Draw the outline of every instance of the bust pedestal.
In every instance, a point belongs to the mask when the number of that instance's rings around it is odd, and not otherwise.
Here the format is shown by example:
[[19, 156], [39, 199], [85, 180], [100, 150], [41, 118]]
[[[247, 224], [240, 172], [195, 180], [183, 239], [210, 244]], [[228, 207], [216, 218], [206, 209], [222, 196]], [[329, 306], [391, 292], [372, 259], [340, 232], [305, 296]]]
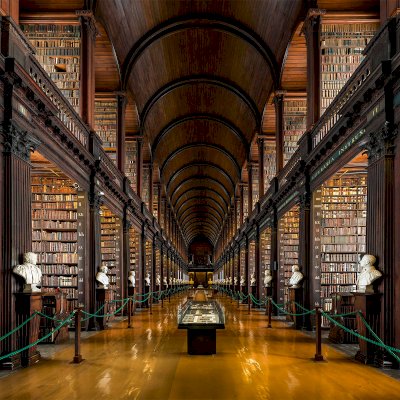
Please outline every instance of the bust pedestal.
[[[247, 294], [247, 287], [245, 286], [241, 286], [241, 289], [242, 295], [246, 296]], [[242, 301], [242, 304], [247, 304], [248, 302], [248, 298], [244, 298]]]
[[[382, 295], [378, 293], [363, 293], [353, 292], [354, 298], [354, 308], [361, 311], [367, 323], [370, 325], [374, 332], [379, 333], [380, 296]], [[358, 340], [360, 349], [355, 356], [356, 360], [366, 364], [374, 362], [374, 357], [377, 350], [377, 346], [360, 339]], [[375, 340], [370, 334], [358, 314], [356, 318], [357, 329], [358, 333], [365, 337]]]
[[[42, 292], [24, 293], [15, 293], [16, 299], [16, 324], [19, 325], [31, 316], [34, 311], [42, 311]], [[37, 316], [17, 331], [17, 349], [22, 348], [38, 340], [39, 334], [40, 318]], [[36, 346], [34, 346], [20, 353], [21, 366], [29, 366], [40, 360], [40, 354]]]
[[[259, 300], [256, 295], [257, 291], [257, 290], [256, 286], [251, 286], [251, 292], [253, 296], [256, 300]], [[252, 308], [260, 308], [260, 306], [258, 305], [250, 299], [250, 300], [252, 304]]]
[[[290, 304], [289, 311], [292, 313], [296, 313], [296, 307], [295, 302], [301, 304], [303, 296], [303, 288], [289, 288], [289, 294]], [[290, 321], [294, 322], [294, 325], [295, 329], [301, 329], [302, 325], [302, 317], [293, 316], [287, 315], [287, 319]]]
[[[104, 315], [109, 313], [111, 308], [109, 304], [112, 299], [112, 289], [96, 288], [96, 310], [97, 310], [104, 305], [103, 309], [99, 313], [100, 315]], [[96, 330], [103, 330], [107, 327], [107, 323], [110, 318], [108, 317], [98, 316], [100, 317], [96, 317]]]

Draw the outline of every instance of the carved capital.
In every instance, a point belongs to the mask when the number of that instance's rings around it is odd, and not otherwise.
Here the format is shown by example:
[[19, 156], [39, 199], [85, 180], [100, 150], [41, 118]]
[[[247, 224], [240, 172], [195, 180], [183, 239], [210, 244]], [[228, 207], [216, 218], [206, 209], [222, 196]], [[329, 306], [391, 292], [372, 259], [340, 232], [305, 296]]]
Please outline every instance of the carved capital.
[[374, 162], [385, 156], [394, 156], [396, 148], [395, 141], [398, 134], [398, 127], [386, 121], [383, 127], [379, 130], [375, 132], [369, 133], [369, 140], [367, 144], [368, 158], [370, 163]]
[[31, 135], [26, 131], [24, 131], [18, 128], [10, 122], [4, 122], [1, 131], [3, 138], [3, 152], [6, 154], [11, 154], [25, 161], [30, 161], [30, 153], [36, 149], [39, 145], [40, 141]]
[[324, 9], [313, 8], [309, 8], [306, 16], [304, 22], [303, 26], [300, 33], [305, 35], [307, 40], [307, 31], [309, 31], [313, 29], [320, 24], [320, 18], [321, 16], [326, 14], [326, 10]]
[[299, 199], [300, 201], [300, 207], [304, 209], [310, 209], [311, 205], [311, 193], [309, 192], [305, 192], [301, 194]]
[[287, 92], [286, 90], [276, 90], [273, 99], [273, 103], [276, 105], [278, 105], [282, 103]]
[[92, 40], [95, 41], [97, 36], [98, 37], [100, 36], [100, 34], [96, 27], [96, 21], [92, 11], [90, 10], [78, 10], [75, 12], [79, 19], [82, 25], [86, 27], [89, 33]]
[[103, 204], [103, 194], [101, 193], [89, 192], [88, 201], [89, 199], [89, 206], [94, 209], [99, 210], [101, 205]]

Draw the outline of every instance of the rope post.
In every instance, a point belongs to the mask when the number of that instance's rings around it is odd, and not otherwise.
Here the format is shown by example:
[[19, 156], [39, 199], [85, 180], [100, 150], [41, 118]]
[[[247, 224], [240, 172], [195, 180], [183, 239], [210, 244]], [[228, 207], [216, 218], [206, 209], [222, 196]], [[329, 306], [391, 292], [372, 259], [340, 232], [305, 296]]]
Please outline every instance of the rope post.
[[170, 304], [171, 291], [171, 287], [168, 292], [168, 301]]
[[165, 295], [164, 291], [162, 292], [161, 293], [161, 308], [163, 308], [164, 298], [164, 293]]
[[132, 299], [133, 298], [129, 297], [127, 305], [128, 307], [128, 324], [127, 329], [132, 328], [131, 323], [132, 307]]
[[238, 310], [240, 307], [240, 296], [241, 298], [240, 294], [240, 290], [238, 293], [237, 306]]
[[322, 320], [321, 311], [321, 307], [316, 306], [315, 308], [316, 320], [316, 353], [314, 357], [314, 361], [323, 361], [322, 349], [321, 342], [321, 335], [322, 331], [321, 326]]
[[248, 300], [248, 314], [252, 313], [251, 312], [251, 305], [252, 301], [251, 296], [249, 293]]
[[76, 308], [75, 317], [75, 355], [74, 355], [72, 363], [80, 364], [83, 360], [82, 356], [80, 352], [81, 348], [81, 328], [82, 310], [81, 306]]
[[149, 310], [151, 316], [152, 314], [152, 293], [148, 292], [150, 293], [148, 300], [149, 304]]
[[268, 297], [267, 305], [268, 317], [268, 328], [272, 328], [272, 306], [271, 297]]

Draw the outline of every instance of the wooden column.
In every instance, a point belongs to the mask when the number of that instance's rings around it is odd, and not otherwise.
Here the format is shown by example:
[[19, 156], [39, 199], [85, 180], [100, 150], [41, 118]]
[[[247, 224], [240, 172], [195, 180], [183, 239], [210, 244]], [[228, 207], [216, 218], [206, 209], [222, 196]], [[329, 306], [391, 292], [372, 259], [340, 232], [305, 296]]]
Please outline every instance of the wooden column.
[[252, 174], [253, 168], [253, 164], [250, 162], [249, 161], [247, 165], [248, 173], [248, 217], [250, 217], [253, 207], [252, 203], [253, 201], [253, 186], [252, 188], [253, 178]]
[[129, 231], [132, 225], [127, 218], [126, 210], [125, 209], [123, 219], [122, 250], [121, 255], [122, 253], [121, 268], [121, 284], [120, 282], [121, 290], [121, 298], [123, 299], [128, 297], [128, 276], [130, 268], [130, 238]]
[[151, 275], [151, 286], [150, 288], [152, 292], [155, 292], [156, 288], [156, 281], [155, 283], [156, 277], [156, 237], [154, 237], [152, 241], [152, 256]]
[[153, 213], [153, 164], [151, 161], [148, 165], [148, 170], [149, 178], [148, 183], [149, 181], [149, 201], [148, 208], [151, 214]]
[[162, 204], [161, 199], [161, 185], [159, 182], [157, 185], [157, 203], [158, 201], [157, 219], [160, 226], [161, 226], [161, 218], [162, 220], [161, 208]]
[[270, 266], [272, 273], [273, 280], [272, 281], [272, 295], [274, 302], [278, 303], [278, 262], [278, 221], [276, 212], [276, 208], [272, 211], [271, 220], [271, 258], [270, 262], [271, 262]]
[[[313, 272], [311, 256], [311, 247], [312, 245], [311, 230], [312, 223], [311, 218], [312, 215], [311, 210], [311, 194], [309, 191], [305, 191], [300, 197], [299, 218], [299, 230], [300, 234], [299, 243], [299, 263], [300, 269], [304, 276], [303, 285], [303, 291], [302, 305], [309, 310], [314, 305], [312, 300], [313, 296], [312, 289], [313, 285], [312, 281], [313, 277]], [[305, 329], [310, 330], [312, 329], [310, 315], [304, 316], [302, 325]], [[302, 183], [300, 187], [307, 187], [306, 183]], [[299, 326], [301, 325], [297, 324], [295, 325]]]
[[144, 294], [145, 289], [144, 280], [145, 276], [146, 254], [146, 229], [144, 224], [142, 227], [142, 231], [140, 236], [139, 251], [139, 262], [138, 281], [139, 285], [138, 289], [138, 293], [143, 294]]
[[255, 242], [255, 270], [256, 288], [256, 292], [255, 297], [258, 299], [262, 298], [261, 297], [261, 278], [260, 257], [260, 236], [259, 227], [257, 224], [255, 228], [256, 229]]
[[284, 91], [277, 91], [273, 99], [275, 110], [276, 121], [275, 125], [276, 145], [276, 175], [282, 170], [283, 166], [283, 152], [284, 148], [283, 147], [284, 143], [283, 138], [283, 111]]
[[321, 79], [321, 54], [320, 41], [321, 21], [321, 17], [326, 11], [310, 7], [303, 25], [302, 32], [305, 36], [307, 49], [307, 130], [309, 130], [318, 120], [320, 116], [320, 105], [321, 89], [320, 85]]
[[244, 189], [243, 185], [245, 185], [241, 183], [240, 185], [239, 183], [240, 191], [240, 226], [242, 226], [244, 222]]
[[395, 204], [394, 199], [395, 187], [394, 183], [395, 179], [394, 161], [395, 157], [395, 141], [398, 134], [397, 128], [393, 128], [393, 124], [386, 122], [383, 127], [370, 134], [368, 149], [369, 163], [368, 167], [367, 222], [367, 253], [374, 255], [377, 259], [376, 266], [383, 274], [379, 287], [379, 292], [383, 294], [381, 305], [380, 332], [378, 333], [386, 345], [394, 346], [396, 338], [395, 331], [395, 285], [398, 274], [394, 261], [395, 244], [394, 227]]
[[118, 107], [117, 112], [117, 165], [119, 170], [123, 173], [125, 173], [126, 161], [126, 151], [125, 128], [125, 113], [127, 104], [127, 100], [126, 96], [124, 92], [118, 92], [117, 95], [117, 103]]
[[[22, 282], [17, 279], [12, 270], [15, 266], [23, 262], [23, 253], [31, 251], [32, 239], [31, 192], [31, 177], [30, 152], [38, 146], [39, 142], [27, 132], [22, 130], [9, 119], [12, 115], [11, 105], [13, 86], [11, 82], [5, 81], [4, 86], [4, 99], [5, 113], [2, 128], [2, 135], [0, 156], [3, 166], [0, 170], [1, 217], [0, 226], [2, 234], [2, 240], [0, 246], [1, 255], [0, 274], [0, 336], [6, 334], [17, 325], [14, 293], [22, 291]], [[6, 354], [17, 349], [16, 336], [12, 335], [0, 342], [0, 354]], [[0, 365], [8, 369], [14, 369], [20, 365], [20, 354], [0, 361]]]
[[164, 284], [163, 277], [164, 279], [164, 247], [165, 246], [161, 245], [160, 252], [160, 289], [162, 291], [165, 289]]
[[137, 188], [137, 195], [141, 198], [142, 198], [143, 178], [143, 163], [142, 150], [142, 146], [143, 142], [141, 138], [137, 138], [136, 141], [136, 147], [137, 153], [136, 158]]
[[[249, 240], [247, 236], [246, 235], [245, 242], [245, 265], [244, 267], [245, 283], [247, 287], [247, 293], [245, 294], [249, 295], [251, 292], [250, 280], [249, 271]], [[251, 301], [250, 298], [246, 301]]]
[[265, 190], [264, 185], [264, 139], [259, 137], [257, 141], [258, 145], [259, 165], [259, 196], [260, 200], [261, 198], [264, 194]]
[[93, 14], [91, 10], [80, 10], [75, 12], [79, 18], [81, 26], [81, 40], [80, 63], [80, 112], [82, 120], [92, 129], [94, 129], [95, 90], [95, 64], [94, 60], [95, 46], [97, 31]]

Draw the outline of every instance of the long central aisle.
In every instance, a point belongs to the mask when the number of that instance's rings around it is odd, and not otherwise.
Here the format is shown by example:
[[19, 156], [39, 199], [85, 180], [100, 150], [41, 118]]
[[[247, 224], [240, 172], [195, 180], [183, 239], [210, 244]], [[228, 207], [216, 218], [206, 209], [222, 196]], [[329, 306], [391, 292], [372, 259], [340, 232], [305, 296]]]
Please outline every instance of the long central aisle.
[[110, 329], [99, 333], [83, 341], [82, 352], [85, 361], [79, 365], [69, 364], [73, 354], [73, 348], [60, 351], [50, 360], [43, 360], [36, 365], [16, 372], [0, 380], [0, 399], [58, 399], [189, 399], [290, 399], [359, 400], [399, 398], [400, 382], [386, 376], [377, 370], [352, 362], [331, 348], [324, 346], [324, 355], [329, 362], [316, 363], [311, 360], [315, 349], [312, 339], [287, 327], [283, 322], [273, 322], [273, 329], [266, 329], [266, 318], [261, 312], [253, 311], [249, 317], [246, 308], [237, 309], [237, 304], [227, 299], [222, 299], [226, 314], [226, 329], [217, 331], [217, 354], [213, 356], [189, 356], [186, 351], [186, 330], [178, 330], [176, 316], [179, 299], [164, 303], [163, 310], [160, 305], [154, 307], [152, 316], [145, 310], [134, 316], [134, 329], [126, 330], [126, 322], [116, 324]]

